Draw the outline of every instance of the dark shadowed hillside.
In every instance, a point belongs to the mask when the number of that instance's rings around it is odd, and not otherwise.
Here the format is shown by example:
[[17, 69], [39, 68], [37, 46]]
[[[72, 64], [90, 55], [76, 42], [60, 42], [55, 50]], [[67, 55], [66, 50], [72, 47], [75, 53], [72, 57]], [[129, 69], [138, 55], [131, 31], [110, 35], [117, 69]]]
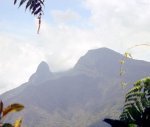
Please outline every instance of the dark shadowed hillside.
[[[52, 73], [49, 69], [48, 65], [44, 62], [40, 63], [37, 70], [31, 77], [27, 83], [25, 83], [19, 87], [3, 94], [2, 97], [6, 104], [13, 102], [18, 102], [24, 104], [26, 108], [21, 114], [24, 118], [24, 126], [33, 127], [67, 127], [65, 126], [74, 127], [94, 127], [94, 123], [98, 123], [104, 127], [109, 125], [99, 121], [106, 117], [110, 117], [117, 118], [121, 111], [124, 99], [123, 95], [124, 91], [121, 87], [120, 83], [120, 79], [119, 72], [120, 66], [119, 62], [123, 57], [122, 55], [112, 50], [105, 48], [101, 48], [94, 50], [90, 50], [85, 56], [81, 57], [77, 63], [74, 68], [69, 71], [59, 74]], [[124, 78], [125, 81], [133, 82], [139, 79], [150, 75], [150, 63], [148, 62], [131, 59], [127, 60], [124, 68], [126, 71]]]

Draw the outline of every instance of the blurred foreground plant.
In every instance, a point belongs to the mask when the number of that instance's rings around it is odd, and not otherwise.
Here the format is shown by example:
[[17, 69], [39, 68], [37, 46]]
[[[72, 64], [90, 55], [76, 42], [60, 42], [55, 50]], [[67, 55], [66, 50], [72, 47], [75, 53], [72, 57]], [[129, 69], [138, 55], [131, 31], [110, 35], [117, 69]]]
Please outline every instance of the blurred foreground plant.
[[21, 127], [22, 121], [22, 119], [17, 119], [14, 124], [8, 123], [3, 123], [3, 121], [9, 113], [16, 112], [22, 111], [21, 110], [25, 107], [23, 105], [16, 103], [10, 105], [5, 108], [3, 107], [3, 103], [4, 102], [0, 101], [0, 127]]
[[133, 88], [129, 90], [125, 97], [125, 103], [124, 105], [122, 114], [120, 116], [120, 120], [104, 119], [104, 121], [108, 123], [114, 127], [149, 127], [150, 125], [150, 77], [148, 77], [138, 81], [135, 83]]

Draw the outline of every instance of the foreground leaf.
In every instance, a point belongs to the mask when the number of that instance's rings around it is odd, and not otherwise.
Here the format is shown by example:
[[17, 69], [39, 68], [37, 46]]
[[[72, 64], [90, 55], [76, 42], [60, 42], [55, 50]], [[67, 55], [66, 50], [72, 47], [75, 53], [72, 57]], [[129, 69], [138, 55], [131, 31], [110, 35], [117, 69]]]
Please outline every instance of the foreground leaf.
[[8, 107], [3, 110], [3, 117], [7, 115], [8, 113], [21, 111], [24, 107], [23, 105], [16, 103], [14, 104], [12, 104], [8, 106]]
[[17, 120], [16, 120], [14, 124], [14, 127], [21, 127], [22, 122], [22, 118]]
[[3, 103], [0, 99], [0, 118], [1, 120], [3, 109]]
[[28, 9], [31, 13], [32, 15], [36, 16], [39, 21], [38, 24], [38, 28], [37, 33], [39, 33], [41, 22], [41, 18], [44, 13], [43, 14], [44, 0], [14, 0], [14, 4], [15, 4], [19, 1], [20, 1], [19, 6], [19, 7], [25, 4], [26, 4], [25, 7], [26, 11]]
[[1, 126], [3, 127], [12, 127], [14, 126], [9, 123], [6, 123]]

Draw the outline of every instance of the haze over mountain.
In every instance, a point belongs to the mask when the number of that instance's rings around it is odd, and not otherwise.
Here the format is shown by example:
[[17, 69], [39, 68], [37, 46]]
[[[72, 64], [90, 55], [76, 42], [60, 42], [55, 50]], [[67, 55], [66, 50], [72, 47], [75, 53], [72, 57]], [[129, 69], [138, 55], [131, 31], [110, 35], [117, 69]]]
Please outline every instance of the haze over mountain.
[[[108, 117], [118, 118], [121, 111], [124, 99], [123, 95], [126, 90], [123, 90], [120, 84], [122, 78], [119, 76], [120, 66], [119, 62], [124, 56], [112, 50], [104, 48], [97, 49], [88, 51], [86, 55], [80, 58], [75, 67], [68, 71], [63, 73], [58, 73], [56, 74], [51, 72], [46, 62], [41, 62], [36, 71], [30, 78], [28, 82], [15, 89], [9, 91], [2, 95], [3, 100], [5, 104], [17, 102], [24, 104], [26, 108], [23, 112], [17, 114], [17, 116], [23, 116], [24, 120], [24, 126], [31, 127], [49, 127], [67, 127], [65, 126], [74, 127], [96, 127], [94, 123], [97, 123], [103, 127], [108, 126], [106, 123], [100, 122], [103, 118]], [[125, 64], [124, 68], [126, 72], [124, 76], [123, 75], [123, 80], [132, 83], [141, 78], [146, 77], [150, 75], [150, 63], [148, 62], [138, 60], [128, 59]], [[8, 118], [12, 120], [11, 116]]]

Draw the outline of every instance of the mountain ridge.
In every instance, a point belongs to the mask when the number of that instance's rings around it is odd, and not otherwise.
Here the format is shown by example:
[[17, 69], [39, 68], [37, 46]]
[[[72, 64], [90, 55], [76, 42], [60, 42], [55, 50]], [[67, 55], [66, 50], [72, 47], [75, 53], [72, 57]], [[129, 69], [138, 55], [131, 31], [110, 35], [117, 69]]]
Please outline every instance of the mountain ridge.
[[[37, 70], [32, 76], [32, 81], [31, 79], [26, 83], [24, 85], [17, 88], [2, 95], [3, 100], [5, 104], [16, 102], [22, 103], [26, 107], [24, 111], [18, 114], [24, 117], [24, 126], [31, 126], [44, 127], [48, 126], [59, 127], [66, 127], [66, 123], [70, 126], [75, 127], [83, 126], [81, 127], [88, 127], [93, 124], [106, 117], [118, 118], [119, 114], [120, 114], [124, 99], [123, 91], [120, 85], [121, 80], [119, 74], [120, 66], [119, 62], [124, 56], [116, 52], [107, 48], [103, 48], [101, 49], [91, 50], [87, 52], [87, 54], [80, 59], [75, 66], [75, 67], [66, 73], [60, 75], [53, 73], [50, 71], [47, 63], [43, 62], [39, 65]], [[139, 79], [150, 75], [150, 63], [148, 62], [141, 61], [130, 59], [126, 61], [126, 68], [125, 66], [126, 73], [123, 79], [132, 82], [133, 82]], [[100, 124], [104, 127], [107, 127], [107, 125], [101, 122]], [[65, 124], [59, 124], [63, 120]], [[38, 120], [38, 124], [36, 123]], [[40, 115], [43, 114], [43, 116]], [[13, 117], [10, 118], [13, 119]]]

